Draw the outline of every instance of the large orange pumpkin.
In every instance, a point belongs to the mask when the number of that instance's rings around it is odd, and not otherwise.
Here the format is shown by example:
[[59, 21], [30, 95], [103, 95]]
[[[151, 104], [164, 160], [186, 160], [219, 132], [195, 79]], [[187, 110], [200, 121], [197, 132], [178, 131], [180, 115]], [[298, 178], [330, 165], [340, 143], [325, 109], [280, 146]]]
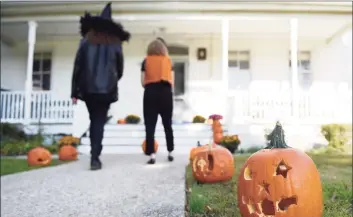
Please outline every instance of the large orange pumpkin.
[[194, 159], [192, 163], [192, 170], [194, 178], [201, 183], [214, 183], [223, 181], [227, 181], [231, 180], [234, 174], [235, 167], [233, 157], [231, 153], [226, 149], [222, 147], [218, 146], [215, 148], [210, 147], [207, 149], [203, 150], [196, 153]]
[[119, 124], [126, 124], [126, 120], [124, 119], [120, 119], [116, 122]]
[[288, 217], [322, 217], [323, 213], [323, 202], [320, 175], [313, 161], [308, 155], [301, 151], [291, 148], [285, 144], [283, 131], [279, 123], [278, 123], [272, 134], [272, 138], [269, 146], [264, 149], [257, 152], [249, 157], [240, 171], [237, 188], [238, 206], [240, 210], [242, 217], [265, 216]]
[[46, 149], [42, 147], [38, 147], [31, 149], [27, 154], [27, 161], [29, 166], [46, 166], [50, 164], [52, 159], [51, 153]]
[[[142, 149], [145, 154], [146, 152], [146, 140], [144, 140], [142, 144]], [[158, 150], [158, 144], [156, 140], [154, 140], [154, 148], [156, 154]]]
[[59, 160], [64, 161], [68, 161], [77, 160], [78, 153], [75, 147], [74, 147], [70, 145], [65, 145], [60, 148], [59, 151], [58, 156], [59, 154]]
[[[197, 147], [195, 147], [191, 149], [189, 157], [190, 161], [194, 161], [193, 160], [196, 154], [197, 153], [201, 151], [209, 149], [209, 145], [208, 144], [201, 146], [199, 142], [198, 143]], [[212, 147], [215, 148], [216, 146], [216, 144], [213, 144]]]

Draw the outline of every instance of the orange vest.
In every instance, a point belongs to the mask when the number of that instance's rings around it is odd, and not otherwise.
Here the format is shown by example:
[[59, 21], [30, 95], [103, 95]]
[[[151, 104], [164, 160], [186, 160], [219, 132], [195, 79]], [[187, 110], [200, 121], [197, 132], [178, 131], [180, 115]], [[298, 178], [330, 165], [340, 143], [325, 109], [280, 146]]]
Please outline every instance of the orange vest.
[[172, 65], [171, 60], [169, 56], [148, 56], [146, 57], [145, 66], [145, 71], [144, 84], [155, 83], [162, 81], [166, 81], [173, 85], [172, 76]]

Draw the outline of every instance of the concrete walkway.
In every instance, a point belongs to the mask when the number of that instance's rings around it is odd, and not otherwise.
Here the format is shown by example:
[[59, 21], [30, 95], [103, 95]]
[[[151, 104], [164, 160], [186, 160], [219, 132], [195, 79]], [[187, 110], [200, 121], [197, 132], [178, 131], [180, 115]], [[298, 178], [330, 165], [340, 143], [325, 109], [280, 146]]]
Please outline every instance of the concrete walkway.
[[54, 167], [30, 171], [1, 177], [1, 216], [8, 217], [130, 217], [180, 217], [184, 216], [185, 195], [184, 190], [184, 175], [188, 157], [184, 155], [175, 156], [175, 161], [171, 163], [167, 162], [166, 156], [161, 154], [157, 158], [157, 163], [153, 165], [145, 165], [146, 156], [140, 155], [102, 155], [103, 169], [99, 171], [88, 171], [89, 161], [88, 156], [81, 156], [79, 161]]

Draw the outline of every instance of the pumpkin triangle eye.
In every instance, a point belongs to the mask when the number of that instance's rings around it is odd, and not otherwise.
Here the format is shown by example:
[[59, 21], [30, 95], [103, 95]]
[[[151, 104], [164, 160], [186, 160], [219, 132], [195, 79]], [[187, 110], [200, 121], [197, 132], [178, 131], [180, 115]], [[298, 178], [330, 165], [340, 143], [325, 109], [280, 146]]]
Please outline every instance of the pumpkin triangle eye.
[[288, 171], [292, 169], [293, 168], [285, 164], [283, 160], [279, 163], [279, 164], [276, 169], [276, 176], [281, 175], [285, 178], [287, 178], [287, 175]]

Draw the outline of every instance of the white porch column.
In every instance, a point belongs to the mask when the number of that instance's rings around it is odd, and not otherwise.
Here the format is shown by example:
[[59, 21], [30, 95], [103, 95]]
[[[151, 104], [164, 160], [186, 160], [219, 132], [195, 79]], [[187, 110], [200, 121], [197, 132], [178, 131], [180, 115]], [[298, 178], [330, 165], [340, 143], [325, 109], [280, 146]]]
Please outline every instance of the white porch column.
[[229, 20], [228, 18], [224, 18], [223, 20], [222, 18], [222, 28], [221, 32], [222, 48], [222, 68], [221, 66], [222, 74], [222, 78], [224, 91], [228, 92], [228, 61], [229, 43]]
[[36, 36], [37, 23], [34, 21], [29, 21], [28, 23], [29, 27], [28, 34], [28, 48], [27, 67], [26, 72], [25, 93], [25, 97], [24, 118], [24, 124], [29, 125], [30, 123], [31, 103], [32, 85], [33, 61], [35, 48]]
[[[229, 42], [229, 19], [225, 17], [222, 21], [221, 37], [222, 43], [222, 53], [221, 58], [222, 58], [221, 62], [222, 64], [221, 68], [222, 76], [222, 84], [223, 88], [222, 93], [224, 96], [224, 104], [223, 108], [224, 108], [223, 112], [224, 116], [227, 116], [228, 106], [227, 108], [228, 102], [228, 76], [228, 62]], [[228, 125], [231, 118], [231, 117], [225, 117]]]
[[298, 64], [297, 66], [298, 58], [298, 19], [293, 17], [290, 21], [290, 35], [291, 61], [291, 77], [292, 105], [292, 115], [294, 119], [298, 118], [298, 89], [299, 91], [298, 84]]

